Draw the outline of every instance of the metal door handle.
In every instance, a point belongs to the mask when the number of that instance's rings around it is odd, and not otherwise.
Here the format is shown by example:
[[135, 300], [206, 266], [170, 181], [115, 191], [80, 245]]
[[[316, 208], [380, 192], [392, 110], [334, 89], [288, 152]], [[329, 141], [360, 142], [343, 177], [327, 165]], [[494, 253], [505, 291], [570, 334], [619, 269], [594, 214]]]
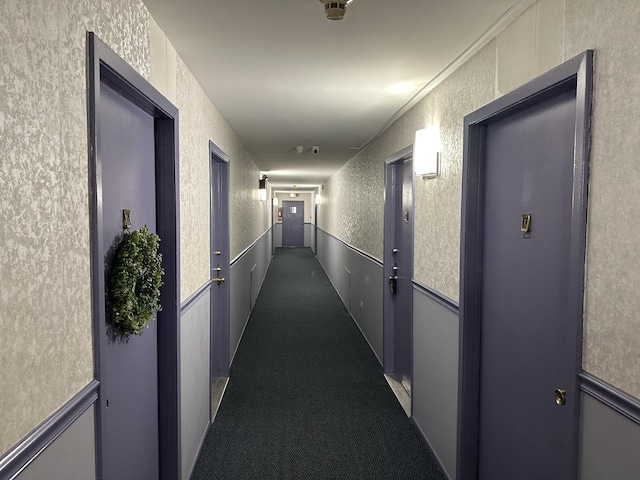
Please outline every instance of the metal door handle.
[[214, 280], [219, 285], [224, 282], [225, 282], [225, 278], [223, 277], [219, 277], [212, 280]]
[[566, 404], [566, 395], [567, 391], [564, 389], [556, 389], [554, 392], [555, 403], [559, 406], [562, 406]]
[[397, 292], [397, 279], [398, 279], [397, 275], [394, 275], [389, 277], [389, 283], [391, 290], [392, 294], [396, 294]]

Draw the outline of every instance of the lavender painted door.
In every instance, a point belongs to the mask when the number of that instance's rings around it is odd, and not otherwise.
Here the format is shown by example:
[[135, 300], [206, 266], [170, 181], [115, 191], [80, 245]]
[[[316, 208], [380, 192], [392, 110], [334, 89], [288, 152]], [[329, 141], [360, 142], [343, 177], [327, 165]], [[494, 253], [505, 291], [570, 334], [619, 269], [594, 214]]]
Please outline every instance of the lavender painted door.
[[[570, 236], [572, 219], [572, 189], [576, 107], [575, 92], [570, 92], [486, 126], [486, 153], [480, 358], [479, 451], [478, 476], [479, 480], [493, 480], [498, 478], [528, 480], [573, 478], [574, 426], [577, 402], [575, 360], [570, 341], [576, 334], [575, 320], [569, 317]], [[564, 407], [556, 404], [554, 394], [556, 389], [567, 390], [568, 399]], [[523, 232], [523, 215], [531, 215], [530, 232]]]
[[394, 196], [395, 217], [394, 236], [394, 248], [398, 250], [393, 256], [394, 263], [390, 276], [397, 276], [396, 287], [396, 292], [393, 296], [394, 334], [394, 369], [396, 375], [406, 390], [411, 394], [412, 368], [412, 287], [411, 283], [413, 258], [413, 174], [412, 159], [398, 161], [395, 165], [396, 170]]
[[[218, 377], [229, 377], [229, 333], [230, 311], [230, 268], [229, 205], [229, 167], [228, 158], [223, 159], [213, 151], [213, 145], [210, 149], [211, 163], [211, 233], [211, 276], [213, 280], [211, 300], [211, 366], [212, 386]], [[218, 281], [217, 278], [224, 278], [224, 281]]]
[[304, 247], [304, 201], [283, 201], [282, 220], [282, 243], [283, 247]]
[[[100, 391], [99, 406], [101, 418], [103, 480], [159, 479], [158, 436], [157, 330], [155, 318], [141, 336], [133, 335], [126, 341], [114, 336], [107, 324], [100, 327]], [[150, 231], [156, 231], [156, 202], [154, 118], [103, 84], [100, 93], [99, 126], [98, 135], [101, 155], [102, 179], [103, 239], [105, 251], [105, 284], [108, 285], [109, 270], [122, 233], [122, 209], [130, 209], [133, 230], [147, 224]]]

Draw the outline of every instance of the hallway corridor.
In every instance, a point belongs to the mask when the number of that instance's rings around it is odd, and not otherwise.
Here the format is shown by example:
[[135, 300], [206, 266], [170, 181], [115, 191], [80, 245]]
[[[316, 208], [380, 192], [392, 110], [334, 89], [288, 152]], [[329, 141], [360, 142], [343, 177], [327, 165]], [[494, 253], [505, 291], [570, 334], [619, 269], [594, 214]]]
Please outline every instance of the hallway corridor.
[[281, 249], [276, 251], [232, 366], [230, 382], [214, 423], [208, 432], [192, 479], [444, 479], [435, 462], [389, 388], [380, 365], [348, 313], [311, 250], [307, 248]]

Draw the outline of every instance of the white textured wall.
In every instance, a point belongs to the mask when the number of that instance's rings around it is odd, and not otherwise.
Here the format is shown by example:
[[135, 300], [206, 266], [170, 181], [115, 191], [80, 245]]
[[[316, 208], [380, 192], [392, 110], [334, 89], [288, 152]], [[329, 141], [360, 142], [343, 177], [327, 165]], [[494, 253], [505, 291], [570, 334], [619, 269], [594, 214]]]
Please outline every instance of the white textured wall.
[[328, 180], [322, 193], [322, 203], [319, 207], [318, 214], [318, 224], [320, 228], [349, 244], [370, 254], [378, 259], [382, 259], [383, 210], [384, 204], [384, 158], [380, 159], [376, 154], [380, 151], [368, 148], [356, 156]]
[[86, 30], [94, 30], [146, 78], [149, 74], [148, 14], [142, 5], [125, 0], [97, 2], [62, 0], [3, 0], [0, 4], [0, 143], [0, 309], [0, 452], [7, 450], [90, 381], [93, 377], [93, 368], [89, 247], [86, 81]]
[[0, 5], [0, 207], [0, 421], [0, 456], [93, 379], [93, 358], [90, 279], [86, 81], [86, 30], [95, 33], [180, 108], [181, 269], [182, 300], [208, 280], [209, 232], [208, 143], [211, 139], [231, 157], [231, 231], [232, 258], [269, 228], [269, 207], [257, 201], [258, 169], [242, 145], [202, 91], [139, 0], [1, 0]]
[[230, 230], [231, 250], [230, 255], [232, 259], [268, 229], [270, 221], [270, 213], [268, 202], [259, 202], [258, 195], [259, 170], [234, 133], [212, 104], [183, 62], [178, 56], [177, 65], [177, 105], [180, 110], [180, 183], [181, 260], [182, 272], [181, 296], [183, 300], [199, 288], [209, 279], [210, 245], [209, 220], [210, 216], [209, 159], [209, 139], [230, 156]]
[[640, 50], [638, 45], [640, 18], [640, 3], [636, 0], [610, 0], [603, 2], [592, 0], [566, 0], [566, 58], [571, 57], [589, 48], [595, 49], [594, 94], [590, 170], [586, 287], [585, 336], [583, 359], [585, 369], [640, 398], [640, 297], [638, 293], [640, 281], [640, 257], [639, 253], [640, 225], [637, 220], [640, 203], [640, 162], [638, 158], [640, 150], [640, 86]]
[[[342, 240], [363, 250], [378, 258], [382, 258], [383, 229], [384, 159], [413, 143], [415, 131], [426, 127], [437, 131], [442, 145], [440, 176], [435, 179], [415, 178], [415, 232], [414, 275], [415, 279], [454, 300], [459, 298], [459, 279], [461, 184], [463, 149], [463, 117], [476, 109], [495, 99], [497, 94], [513, 89], [553, 66], [553, 61], [562, 59], [562, 42], [554, 43], [552, 48], [541, 40], [547, 38], [562, 39], [564, 0], [541, 0], [526, 11], [500, 34], [442, 82], [375, 141], [357, 155], [327, 182], [326, 203], [319, 214], [320, 226]], [[497, 60], [501, 51], [502, 61]]]
[[151, 24], [151, 82], [169, 98], [175, 95], [175, 104], [179, 108], [180, 152], [181, 299], [184, 300], [197, 290], [210, 278], [209, 263], [210, 234], [209, 229], [210, 207], [209, 167], [209, 141], [211, 140], [230, 157], [230, 221], [231, 259], [235, 257], [270, 227], [270, 217], [269, 202], [258, 202], [258, 185], [259, 171], [253, 160], [230, 127], [215, 108], [162, 31], [152, 19]]
[[494, 98], [495, 56], [495, 42], [492, 42], [456, 71], [411, 110], [397, 121], [379, 138], [356, 156], [327, 182], [319, 217], [320, 227], [346, 242], [380, 259], [383, 255], [384, 160], [413, 142], [416, 129], [427, 127], [434, 128], [439, 132], [442, 143], [441, 176], [431, 180], [416, 179], [415, 204], [415, 244], [414, 275], [417, 280], [454, 299], [458, 299], [460, 214], [461, 200], [461, 181], [463, 134], [463, 117]]
[[461, 190], [463, 150], [463, 117], [492, 100], [494, 92], [495, 60], [495, 42], [491, 42], [429, 94], [427, 98], [407, 115], [414, 119], [406, 134], [425, 126], [439, 132], [442, 145], [440, 175], [434, 179], [415, 178], [415, 203], [414, 277], [422, 283], [457, 301], [459, 294]]
[[637, 253], [640, 224], [634, 220], [640, 205], [640, 163], [637, 158], [640, 149], [639, 88], [640, 69], [637, 26], [640, 22], [640, 3], [636, 0], [540, 0], [471, 59], [446, 79], [409, 112], [327, 181], [326, 201], [320, 208], [319, 225], [340, 239], [381, 258], [383, 235], [383, 160], [413, 142], [414, 130], [427, 126], [439, 129], [443, 146], [442, 175], [434, 180], [416, 179], [415, 279], [456, 300], [459, 288], [459, 242], [463, 116], [558, 64], [588, 49], [596, 50], [589, 199], [585, 316], [584, 368], [636, 396], [640, 396], [640, 315], [640, 297], [636, 294], [640, 278], [640, 257]]

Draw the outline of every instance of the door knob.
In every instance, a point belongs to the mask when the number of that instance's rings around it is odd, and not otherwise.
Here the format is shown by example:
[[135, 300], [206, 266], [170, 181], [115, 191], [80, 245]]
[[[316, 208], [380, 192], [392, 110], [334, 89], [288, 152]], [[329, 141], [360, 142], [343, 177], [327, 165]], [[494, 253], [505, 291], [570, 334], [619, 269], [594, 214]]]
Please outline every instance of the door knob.
[[565, 389], [556, 389], [554, 393], [555, 402], [558, 406], [562, 406], [566, 404], [566, 393], [567, 393]]
[[225, 282], [225, 278], [223, 277], [219, 277], [212, 280], [214, 280], [219, 285], [224, 282]]

